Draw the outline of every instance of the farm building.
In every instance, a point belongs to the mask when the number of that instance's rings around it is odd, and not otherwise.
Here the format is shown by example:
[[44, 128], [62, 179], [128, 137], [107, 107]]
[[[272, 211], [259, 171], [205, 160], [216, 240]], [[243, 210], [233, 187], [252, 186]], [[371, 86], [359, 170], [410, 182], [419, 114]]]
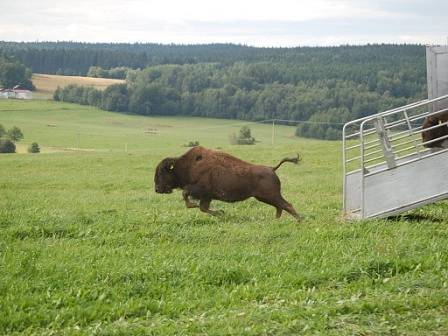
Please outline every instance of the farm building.
[[32, 92], [29, 90], [20, 88], [19, 86], [16, 86], [12, 89], [6, 89], [0, 88], [0, 98], [9, 99], [7, 98], [24, 99], [32, 99]]

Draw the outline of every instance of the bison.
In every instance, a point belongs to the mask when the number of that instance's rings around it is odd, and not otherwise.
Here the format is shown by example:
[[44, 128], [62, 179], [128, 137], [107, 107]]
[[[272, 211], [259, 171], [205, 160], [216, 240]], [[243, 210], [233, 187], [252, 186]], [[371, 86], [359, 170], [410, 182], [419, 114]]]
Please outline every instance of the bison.
[[[448, 135], [448, 125], [442, 125], [429, 130], [425, 131], [425, 129], [444, 123], [448, 121], [448, 113], [444, 113], [442, 114], [435, 115], [425, 118], [424, 122], [422, 126], [423, 131], [422, 132], [422, 141], [426, 142], [440, 138]], [[428, 148], [447, 148], [448, 146], [447, 144], [448, 138], [445, 138], [440, 140], [425, 144], [424, 146]]]
[[[295, 158], [286, 158], [282, 160], [274, 167], [251, 164], [226, 153], [212, 150], [197, 146], [188, 151], [180, 157], [163, 159], [157, 166], [154, 178], [156, 192], [164, 194], [170, 193], [175, 189], [183, 189], [182, 195], [187, 208], [198, 208], [204, 212], [214, 216], [223, 214], [223, 212], [210, 209], [211, 200], [218, 200], [226, 202], [237, 202], [253, 197], [260, 201], [276, 207], [276, 218], [280, 218], [283, 209], [298, 220], [302, 219], [292, 205], [283, 198], [280, 191], [282, 185], [275, 171], [284, 163], [289, 162], [297, 164], [299, 160], [299, 155]], [[193, 203], [191, 199], [199, 200], [199, 205]]]

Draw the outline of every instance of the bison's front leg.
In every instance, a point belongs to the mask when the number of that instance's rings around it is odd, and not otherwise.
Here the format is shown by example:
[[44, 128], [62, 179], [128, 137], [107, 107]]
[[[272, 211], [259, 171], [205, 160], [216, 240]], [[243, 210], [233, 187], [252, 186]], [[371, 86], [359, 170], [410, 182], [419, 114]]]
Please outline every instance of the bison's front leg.
[[212, 200], [206, 199], [208, 200], [202, 199], [200, 200], [200, 204], [199, 206], [201, 211], [209, 214], [215, 216], [223, 215], [225, 213], [221, 210], [215, 211], [209, 209], [211, 201]]
[[187, 208], [195, 208], [200, 207], [196, 204], [191, 202], [189, 198], [189, 192], [186, 190], [185, 189], [182, 193], [183, 198], [185, 202]]

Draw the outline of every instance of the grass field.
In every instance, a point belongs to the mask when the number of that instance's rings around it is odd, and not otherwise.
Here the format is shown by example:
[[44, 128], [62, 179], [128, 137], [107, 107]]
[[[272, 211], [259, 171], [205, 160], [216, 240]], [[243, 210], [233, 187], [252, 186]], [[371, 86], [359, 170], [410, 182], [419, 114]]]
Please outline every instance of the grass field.
[[51, 75], [47, 74], [33, 74], [32, 81], [36, 88], [36, 90], [33, 94], [34, 98], [41, 99], [50, 99], [58, 86], [62, 87], [66, 86], [70, 84], [74, 84], [88, 86], [92, 86], [98, 89], [104, 90], [103, 89], [110, 85], [124, 82], [124, 80], [101, 78], [74, 76]]
[[[227, 135], [238, 130], [245, 122], [194, 118], [150, 118], [106, 112], [88, 107], [45, 101], [0, 101], [0, 123], [6, 127], [19, 126], [25, 134], [24, 145], [36, 141], [48, 154], [3, 154], [0, 161], [0, 334], [15, 335], [313, 335], [448, 335], [448, 205], [444, 202], [419, 209], [397, 218], [346, 223], [340, 220], [341, 190], [340, 143], [293, 138], [294, 128], [276, 127], [275, 145], [271, 145], [271, 126], [250, 124], [253, 134], [260, 142], [253, 146], [230, 146]], [[212, 202], [212, 208], [225, 210], [225, 215], [219, 218], [211, 217], [195, 209], [186, 209], [178, 191], [168, 195], [155, 194], [153, 190], [154, 167], [162, 158], [184, 153], [183, 143], [195, 140], [210, 148], [219, 148], [251, 162], [274, 165], [283, 157], [299, 152], [304, 156], [300, 166], [284, 165], [278, 172], [283, 184], [283, 195], [307, 218], [299, 224], [286, 214], [279, 220], [274, 219], [275, 209], [254, 200], [231, 204]]]

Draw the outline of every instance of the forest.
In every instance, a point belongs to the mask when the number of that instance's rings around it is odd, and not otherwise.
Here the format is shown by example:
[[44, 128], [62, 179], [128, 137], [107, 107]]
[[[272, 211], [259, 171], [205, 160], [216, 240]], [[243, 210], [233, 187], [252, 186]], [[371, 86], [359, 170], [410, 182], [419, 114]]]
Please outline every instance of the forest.
[[34, 88], [31, 79], [32, 73], [30, 69], [26, 67], [20, 62], [10, 57], [5, 56], [0, 51], [0, 88], [10, 89], [19, 84], [21, 88], [33, 90]]
[[103, 92], [90, 88], [71, 86], [56, 91], [54, 98], [58, 100], [94, 105], [107, 110], [149, 115], [185, 115], [250, 120], [282, 119], [297, 122], [297, 135], [325, 139], [339, 139], [342, 126], [344, 122], [424, 98], [426, 94], [426, 76], [425, 47], [420, 45], [381, 45], [321, 47], [273, 48], [259, 48], [228, 44], [192, 45], [125, 44], [95, 44], [64, 42], [24, 43], [1, 42], [0, 49], [6, 54], [14, 57], [36, 72], [99, 76], [121, 78], [126, 77], [128, 84], [111, 86]]

